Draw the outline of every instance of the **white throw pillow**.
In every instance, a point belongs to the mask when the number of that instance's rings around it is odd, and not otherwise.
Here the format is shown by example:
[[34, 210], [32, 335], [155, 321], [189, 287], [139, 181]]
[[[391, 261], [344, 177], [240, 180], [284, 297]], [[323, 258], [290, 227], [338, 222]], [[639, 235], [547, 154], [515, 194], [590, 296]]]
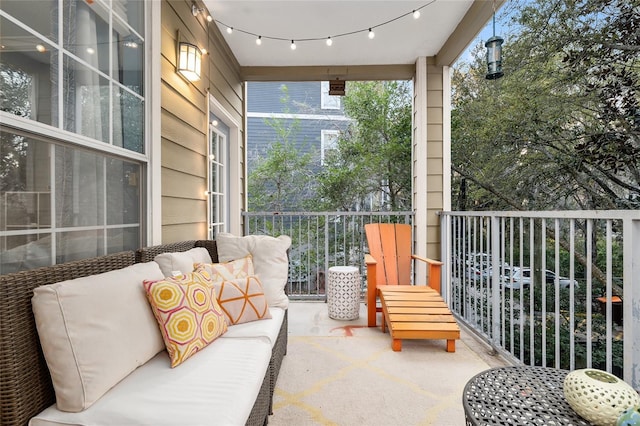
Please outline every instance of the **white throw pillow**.
[[147, 301], [142, 283], [144, 279], [157, 280], [165, 278], [155, 262], [147, 262], [104, 273], [34, 288], [32, 303], [36, 325], [44, 355], [51, 375], [56, 396], [56, 405], [60, 411], [78, 412], [88, 408], [110, 389], [139, 366], [144, 364], [165, 348], [159, 328]]
[[178, 272], [186, 274], [194, 271], [194, 263], [213, 263], [209, 254], [206, 248], [201, 247], [197, 247], [184, 252], [179, 252], [163, 253], [156, 256], [153, 260], [159, 265], [164, 277], [169, 277], [174, 275], [174, 272]]
[[263, 235], [252, 235], [241, 237], [226, 233], [221, 233], [216, 236], [216, 241], [219, 259], [222, 262], [239, 259], [251, 254], [253, 259], [255, 273], [262, 283], [269, 307], [288, 309], [289, 300], [284, 291], [288, 276], [288, 260], [287, 251], [291, 244], [291, 238], [285, 235], [274, 237]]

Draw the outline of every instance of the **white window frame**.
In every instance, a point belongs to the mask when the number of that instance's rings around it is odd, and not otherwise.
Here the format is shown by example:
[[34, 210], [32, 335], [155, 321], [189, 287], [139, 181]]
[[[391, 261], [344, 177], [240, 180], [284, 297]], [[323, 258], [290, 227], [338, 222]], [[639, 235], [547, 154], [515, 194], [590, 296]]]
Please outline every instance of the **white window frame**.
[[337, 142], [341, 131], [335, 130], [321, 130], [321, 165], [324, 165], [325, 155], [325, 151], [333, 150], [337, 149]]
[[329, 95], [329, 91], [330, 85], [329, 81], [321, 81], [321, 109], [339, 110], [341, 107], [341, 101], [340, 96], [333, 96]]
[[[58, 84], [51, 96], [57, 99], [58, 120], [50, 124], [38, 121], [39, 99], [37, 80], [32, 84], [29, 96], [34, 107], [31, 116], [27, 118], [0, 111], [0, 122], [7, 125], [7, 132], [18, 131], [27, 138], [49, 145], [49, 189], [38, 194], [49, 194], [50, 200], [49, 210], [50, 218], [48, 226], [39, 226], [14, 230], [0, 229], [0, 237], [30, 235], [42, 238], [46, 234], [50, 235], [51, 242], [49, 251], [51, 263], [55, 264], [60, 254], [57, 250], [57, 241], [63, 233], [94, 231], [101, 234], [103, 241], [101, 246], [96, 245], [99, 254], [108, 254], [110, 249], [108, 232], [113, 229], [138, 228], [138, 246], [151, 241], [152, 216], [149, 211], [150, 192], [148, 179], [142, 177], [150, 168], [151, 141], [161, 138], [154, 137], [160, 129], [159, 124], [151, 126], [150, 118], [152, 91], [156, 90], [159, 99], [159, 86], [151, 76], [154, 68], [157, 72], [160, 67], [150, 66], [145, 68], [142, 85], [146, 88], [142, 94], [135, 93], [118, 80], [115, 74], [111, 74], [113, 58], [109, 57], [109, 74], [81, 60], [79, 62], [108, 81], [108, 86], [111, 91], [116, 87], [144, 101], [143, 117], [144, 125], [144, 152], [137, 152], [113, 144], [113, 100], [110, 100], [109, 114], [103, 118], [109, 121], [109, 140], [105, 141], [64, 129], [63, 94], [66, 87], [62, 83], [63, 72], [58, 72]], [[56, 173], [60, 170], [56, 163], [56, 152], [63, 147], [78, 151], [89, 151], [103, 163], [103, 190], [106, 183], [107, 165], [110, 157], [139, 166], [136, 184], [141, 192], [138, 199], [139, 205], [138, 222], [109, 223], [106, 208], [101, 212], [103, 219], [98, 224], [61, 226], [56, 219]], [[144, 36], [136, 32], [117, 11], [112, 8], [111, 2], [97, 2], [94, 9], [109, 25], [109, 41], [113, 36], [113, 30], [118, 27], [134, 34], [141, 40], [147, 65], [153, 46], [160, 42], [159, 24], [155, 41], [152, 35], [153, 22], [160, 23], [160, 5], [144, 4]], [[54, 18], [60, 21], [55, 39], [48, 34], [39, 34], [32, 25], [31, 18], [18, 18], [1, 11], [2, 16], [51, 48], [51, 53], [57, 60], [58, 71], [62, 69], [66, 57], [78, 60], [63, 44], [64, 23], [60, 20], [63, 12], [60, 8]], [[80, 188], [74, 185], [74, 197], [80, 197]], [[72, 208], [78, 209], [78, 198], [74, 198]], [[96, 256], [89, 251], [82, 250], [88, 255]], [[106, 194], [103, 203], [106, 207]]]
[[[227, 232], [228, 228], [228, 199], [229, 181], [228, 173], [229, 167], [228, 140], [224, 133], [211, 124], [209, 130], [208, 157], [208, 171], [207, 175], [208, 183], [208, 201], [207, 205], [208, 227], [208, 235], [210, 239], [215, 239], [215, 236], [221, 232]], [[217, 140], [216, 146], [214, 150], [213, 143], [215, 137]], [[212, 208], [215, 199], [215, 208]]]

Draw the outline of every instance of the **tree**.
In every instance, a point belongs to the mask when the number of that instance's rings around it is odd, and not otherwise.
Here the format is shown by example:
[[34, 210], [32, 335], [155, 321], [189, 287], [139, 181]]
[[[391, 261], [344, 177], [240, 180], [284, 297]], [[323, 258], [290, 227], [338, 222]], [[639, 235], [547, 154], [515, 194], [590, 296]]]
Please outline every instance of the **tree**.
[[371, 209], [392, 210], [401, 210], [410, 209], [411, 203], [411, 85], [407, 82], [388, 81], [390, 82], [349, 82], [344, 100], [345, 114], [353, 120], [347, 131], [339, 137], [337, 148], [326, 156], [324, 166], [318, 177], [318, 203], [328, 209], [352, 210], [357, 207], [366, 206], [366, 200], [372, 196], [379, 195], [378, 201], [372, 204]]
[[[270, 118], [264, 120], [275, 132], [275, 139], [271, 142], [266, 156], [257, 158], [255, 166], [248, 177], [249, 209], [253, 211], [269, 211], [302, 210], [306, 200], [310, 199], [314, 192], [312, 162], [313, 156], [311, 152], [303, 153], [298, 147], [297, 135], [300, 123], [297, 119], [289, 122], [279, 118]], [[286, 87], [284, 85], [281, 100], [285, 105], [289, 105], [289, 98]], [[285, 112], [289, 111], [285, 107]]]
[[504, 14], [512, 17], [518, 31], [505, 43], [505, 77], [495, 81], [485, 81], [482, 51], [478, 48], [473, 63], [460, 66], [453, 75], [454, 101], [452, 113], [452, 163], [455, 174], [453, 187], [463, 202], [461, 207], [475, 209], [593, 209], [640, 208], [637, 198], [640, 193], [640, 67], [640, 9], [637, 1], [613, 0], [535, 0], [513, 4]]

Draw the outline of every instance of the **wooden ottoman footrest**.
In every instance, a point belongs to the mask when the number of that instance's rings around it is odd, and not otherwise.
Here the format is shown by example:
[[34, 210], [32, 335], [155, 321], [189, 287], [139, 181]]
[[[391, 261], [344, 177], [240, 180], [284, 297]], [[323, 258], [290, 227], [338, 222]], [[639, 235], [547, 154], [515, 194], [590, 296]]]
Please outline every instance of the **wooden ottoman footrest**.
[[382, 328], [383, 333], [388, 323], [392, 340], [392, 347], [394, 351], [401, 351], [403, 339], [447, 339], [447, 352], [455, 352], [455, 340], [460, 338], [460, 330], [450, 310], [438, 292], [427, 286], [378, 286], [383, 311]]

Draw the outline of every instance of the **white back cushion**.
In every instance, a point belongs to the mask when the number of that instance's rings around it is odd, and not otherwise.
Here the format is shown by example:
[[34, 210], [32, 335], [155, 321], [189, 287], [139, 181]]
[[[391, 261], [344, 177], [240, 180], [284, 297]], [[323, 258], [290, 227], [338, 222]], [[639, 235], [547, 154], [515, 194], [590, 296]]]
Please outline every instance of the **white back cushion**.
[[219, 260], [223, 262], [243, 258], [249, 254], [253, 256], [254, 271], [262, 283], [267, 301], [269, 306], [287, 309], [289, 300], [284, 291], [288, 277], [288, 260], [287, 251], [291, 244], [291, 238], [285, 235], [274, 237], [263, 235], [252, 235], [239, 237], [226, 233], [219, 233], [216, 238]]
[[142, 281], [164, 278], [156, 262], [148, 262], [105, 273], [35, 288], [32, 304], [41, 345], [53, 382], [58, 410], [76, 412], [86, 409], [123, 378], [165, 348], [159, 328], [147, 301]]
[[197, 247], [184, 252], [163, 253], [156, 256], [153, 260], [159, 265], [161, 270], [165, 277], [173, 276], [175, 271], [184, 274], [193, 272], [194, 268], [194, 263], [212, 263], [212, 260], [206, 248], [201, 247]]

